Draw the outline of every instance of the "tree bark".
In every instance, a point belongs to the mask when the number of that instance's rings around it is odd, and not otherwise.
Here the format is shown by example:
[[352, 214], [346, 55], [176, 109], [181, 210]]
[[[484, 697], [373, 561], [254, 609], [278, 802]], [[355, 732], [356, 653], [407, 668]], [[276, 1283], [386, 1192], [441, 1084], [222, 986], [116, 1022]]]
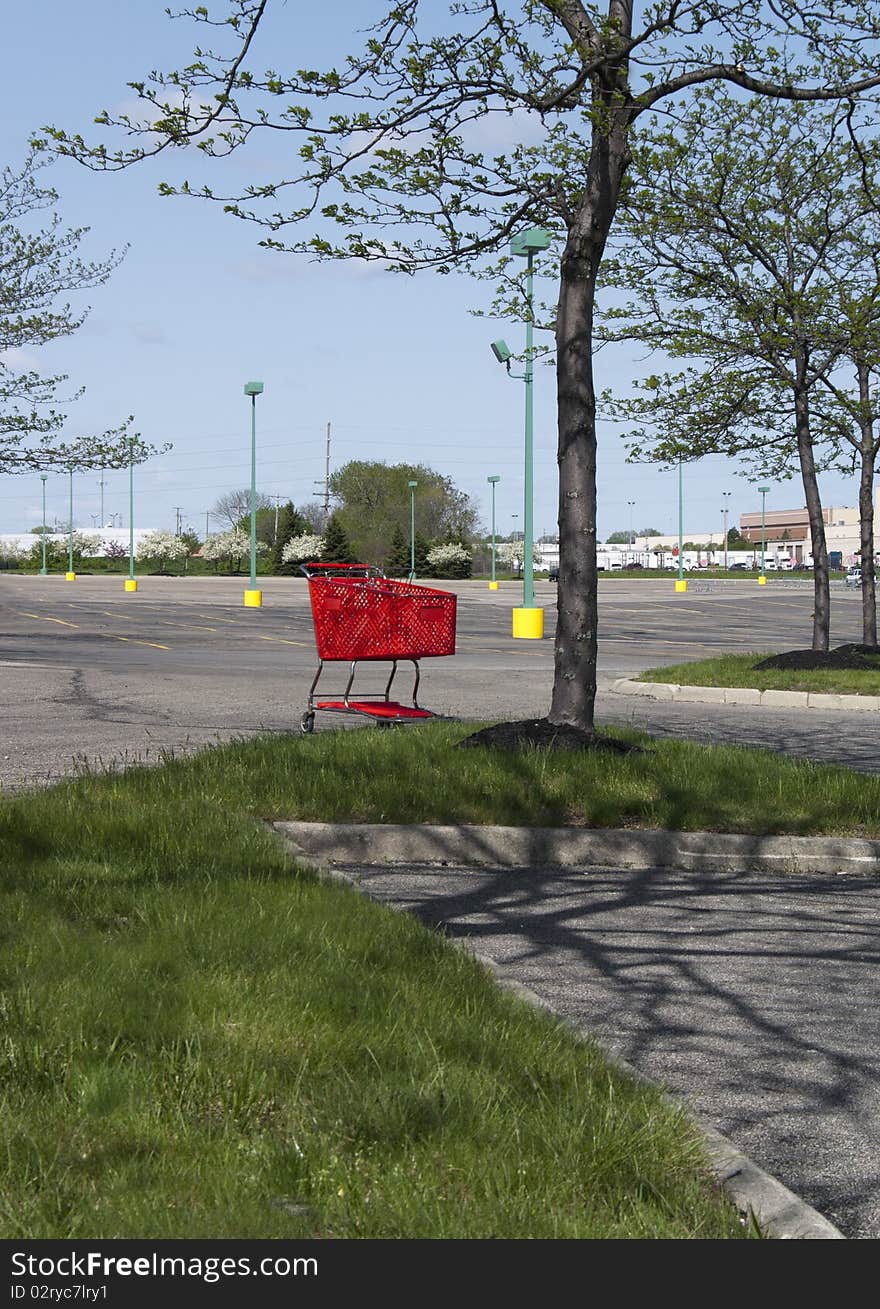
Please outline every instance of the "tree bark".
[[862, 638], [865, 645], [877, 645], [877, 632], [874, 553], [874, 518], [873, 483], [877, 450], [875, 445], [870, 407], [869, 370], [864, 360], [858, 359], [857, 366], [860, 406], [860, 482], [859, 491], [862, 622]]
[[594, 102], [594, 110], [604, 116], [606, 126], [594, 125], [588, 181], [582, 201], [572, 219], [561, 263], [560, 291], [556, 322], [560, 557], [555, 648], [555, 672], [549, 719], [552, 724], [573, 726], [589, 733], [593, 730], [596, 687], [598, 608], [596, 553], [596, 404], [592, 362], [592, 346], [596, 277], [618, 203], [622, 178], [630, 160], [623, 116], [609, 112], [612, 91]]
[[806, 380], [807, 363], [806, 350], [798, 352], [796, 360], [795, 406], [796, 440], [810, 527], [814, 570], [814, 602], [812, 650], [827, 651], [829, 647], [830, 627], [830, 599], [827, 548], [821, 502], [817, 480], [810, 423], [809, 398]]

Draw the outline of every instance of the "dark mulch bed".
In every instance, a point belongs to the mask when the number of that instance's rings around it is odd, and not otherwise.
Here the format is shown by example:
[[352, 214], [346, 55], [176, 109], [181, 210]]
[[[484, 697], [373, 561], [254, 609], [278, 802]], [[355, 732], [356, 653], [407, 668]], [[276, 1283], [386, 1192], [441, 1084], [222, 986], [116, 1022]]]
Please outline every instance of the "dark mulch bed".
[[458, 743], [459, 748], [482, 747], [520, 751], [531, 748], [539, 748], [562, 751], [600, 750], [618, 754], [644, 753], [643, 747], [594, 733], [586, 732], [573, 726], [552, 724], [546, 719], [503, 722], [478, 731]]
[[831, 669], [868, 670], [877, 672], [880, 658], [880, 646], [868, 646], [849, 642], [830, 651], [796, 650], [782, 653], [768, 658], [754, 665], [754, 670], [773, 669], [796, 670]]

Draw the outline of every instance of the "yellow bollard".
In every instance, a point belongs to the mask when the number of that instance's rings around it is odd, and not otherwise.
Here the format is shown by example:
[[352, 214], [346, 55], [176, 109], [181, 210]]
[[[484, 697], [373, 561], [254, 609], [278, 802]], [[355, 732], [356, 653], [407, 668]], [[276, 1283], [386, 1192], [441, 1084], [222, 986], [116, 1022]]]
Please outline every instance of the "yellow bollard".
[[543, 639], [544, 611], [539, 608], [529, 608], [521, 607], [512, 609], [512, 634], [514, 638], [533, 639]]
[[490, 590], [499, 590], [499, 584], [496, 580], [495, 582], [490, 581], [488, 585]]
[[244, 591], [244, 605], [247, 607], [262, 607], [262, 590], [251, 590], [249, 589]]
[[67, 571], [65, 575], [66, 581], [72, 582], [76, 580], [76, 573], [71, 571]]
[[138, 586], [137, 579], [129, 578], [124, 580], [124, 588], [126, 592], [136, 592]]
[[765, 575], [760, 575], [757, 580], [758, 585], [766, 585], [767, 580]]
[[687, 579], [676, 579], [674, 584], [676, 592], [683, 593], [687, 591]]

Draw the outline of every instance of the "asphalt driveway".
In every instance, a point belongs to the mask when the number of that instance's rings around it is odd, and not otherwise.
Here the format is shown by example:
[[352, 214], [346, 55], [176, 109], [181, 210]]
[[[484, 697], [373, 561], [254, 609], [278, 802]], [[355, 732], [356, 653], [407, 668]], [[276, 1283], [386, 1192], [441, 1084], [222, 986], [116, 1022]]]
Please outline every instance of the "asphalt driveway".
[[684, 1097], [692, 1109], [852, 1238], [880, 1238], [880, 1011], [876, 997], [880, 944], [877, 932], [880, 884], [876, 879], [600, 870], [500, 869], [342, 866], [374, 898], [409, 910], [450, 937], [463, 940], [543, 998], [559, 1013], [643, 1072]]

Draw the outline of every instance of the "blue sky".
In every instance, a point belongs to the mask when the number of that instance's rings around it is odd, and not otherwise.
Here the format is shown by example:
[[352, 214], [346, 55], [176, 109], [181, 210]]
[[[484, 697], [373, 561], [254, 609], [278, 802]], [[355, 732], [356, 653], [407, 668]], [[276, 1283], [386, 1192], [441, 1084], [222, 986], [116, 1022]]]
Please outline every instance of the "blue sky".
[[[317, 498], [323, 473], [326, 423], [331, 422], [331, 466], [356, 458], [427, 463], [472, 494], [489, 522], [488, 474], [501, 474], [496, 500], [499, 531], [522, 525], [523, 389], [494, 362], [488, 343], [499, 335], [521, 349], [523, 327], [471, 316], [489, 303], [489, 286], [461, 276], [398, 276], [349, 264], [316, 264], [259, 250], [256, 232], [205, 201], [158, 197], [157, 182], [185, 177], [190, 163], [179, 153], [112, 175], [96, 175], [64, 159], [49, 171], [66, 224], [90, 226], [83, 252], [97, 257], [128, 242], [129, 254], [106, 286], [87, 294], [93, 310], [80, 333], [35, 355], [47, 371], [64, 371], [87, 392], [72, 411], [70, 433], [114, 425], [131, 412], [144, 439], [174, 448], [136, 473], [136, 526], [173, 529], [178, 506], [184, 522], [204, 534], [207, 512], [222, 493], [249, 485], [250, 416], [242, 385], [252, 378], [265, 382], [257, 414], [258, 489], [300, 503]], [[4, 13], [5, 66], [0, 88], [0, 152], [7, 163], [22, 159], [29, 134], [49, 122], [94, 138], [93, 116], [133, 101], [126, 84], [156, 67], [173, 68], [188, 60], [196, 37], [190, 25], [165, 17], [163, 0], [29, 0]], [[603, 425], [599, 445], [599, 536], [630, 525], [672, 531], [678, 526], [676, 474], [625, 464], [623, 445], [611, 425]], [[278, 34], [296, 41], [295, 51], [258, 53], [257, 65], [303, 66], [312, 54], [338, 61], [358, 43], [349, 36], [365, 6], [349, 0], [331, 7], [288, 6]], [[722, 491], [731, 491], [729, 522], [760, 506], [760, 497], [728, 461], [713, 458], [685, 470], [685, 533], [721, 530]], [[535, 530], [555, 532], [557, 508], [553, 371], [538, 368], [535, 395]], [[24, 531], [41, 521], [38, 477], [0, 477], [0, 532]], [[597, 386], [625, 390], [642, 365], [623, 348], [603, 351], [596, 359]], [[91, 527], [101, 502], [97, 471], [75, 481], [75, 517], [80, 527]], [[104, 511], [128, 516], [127, 477], [110, 471], [104, 475]], [[276, 138], [259, 145], [247, 166], [270, 176], [285, 164]], [[856, 504], [855, 479], [828, 476], [821, 482], [825, 503]], [[67, 521], [66, 477], [48, 481], [48, 517]], [[240, 185], [246, 165], [235, 158], [216, 162], [204, 178], [221, 190], [226, 169]], [[796, 480], [771, 491], [767, 509], [802, 505], [802, 492]]]

